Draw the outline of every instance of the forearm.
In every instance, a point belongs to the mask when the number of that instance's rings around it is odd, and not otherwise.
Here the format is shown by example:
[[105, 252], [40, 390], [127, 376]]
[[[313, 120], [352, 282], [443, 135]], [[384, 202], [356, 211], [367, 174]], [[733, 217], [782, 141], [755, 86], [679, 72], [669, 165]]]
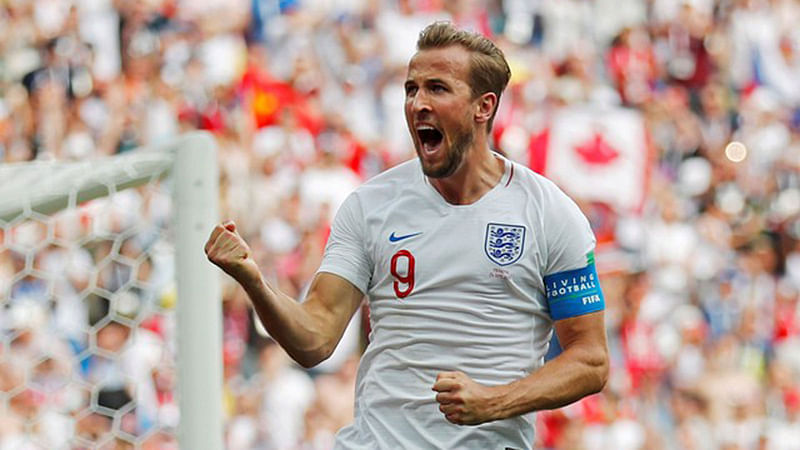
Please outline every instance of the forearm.
[[342, 277], [328, 273], [321, 273], [315, 276], [304, 303], [300, 303], [280, 292], [264, 280], [247, 244], [238, 233], [234, 222], [228, 221], [216, 226], [205, 245], [204, 250], [209, 260], [235, 279], [245, 290], [259, 318], [271, 337], [277, 341], [294, 360], [305, 367], [311, 367], [326, 359], [332, 352], [342, 335], [346, 326], [363, 298], [363, 293], [354, 285]]
[[271, 337], [283, 347], [286, 351], [296, 362], [304, 367], [312, 367], [325, 359], [329, 356], [336, 344], [333, 337], [327, 333], [320, 317], [309, 310], [301, 303], [281, 292], [265, 281], [260, 275], [252, 274], [244, 279], [238, 280], [248, 295], [258, 317]]
[[497, 393], [495, 397], [493, 414], [498, 419], [508, 418], [535, 411], [559, 408], [572, 403], [588, 395], [599, 392], [604, 387], [608, 374], [608, 361], [605, 349], [600, 351], [581, 348], [572, 348], [566, 350], [560, 355], [547, 363], [538, 370], [526, 377], [506, 385], [496, 387]]

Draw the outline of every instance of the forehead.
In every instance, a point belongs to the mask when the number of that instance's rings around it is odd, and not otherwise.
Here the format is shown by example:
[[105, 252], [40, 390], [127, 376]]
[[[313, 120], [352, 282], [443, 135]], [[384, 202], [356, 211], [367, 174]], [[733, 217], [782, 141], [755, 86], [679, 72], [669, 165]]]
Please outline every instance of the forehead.
[[418, 51], [411, 59], [409, 63], [408, 70], [407, 79], [417, 81], [431, 78], [459, 80], [466, 80], [469, 74], [470, 58], [470, 52], [464, 48], [458, 45], [453, 45], [447, 47], [422, 50]]

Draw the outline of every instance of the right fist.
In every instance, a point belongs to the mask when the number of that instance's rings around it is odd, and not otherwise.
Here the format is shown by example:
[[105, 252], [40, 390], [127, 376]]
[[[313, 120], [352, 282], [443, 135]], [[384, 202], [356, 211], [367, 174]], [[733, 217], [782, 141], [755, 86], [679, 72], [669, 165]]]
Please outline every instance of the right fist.
[[240, 282], [245, 281], [247, 276], [255, 276], [259, 274], [258, 269], [255, 262], [252, 258], [251, 250], [245, 241], [237, 232], [235, 223], [229, 220], [216, 226], [212, 232], [204, 248], [206, 254], [209, 260], [235, 279]]

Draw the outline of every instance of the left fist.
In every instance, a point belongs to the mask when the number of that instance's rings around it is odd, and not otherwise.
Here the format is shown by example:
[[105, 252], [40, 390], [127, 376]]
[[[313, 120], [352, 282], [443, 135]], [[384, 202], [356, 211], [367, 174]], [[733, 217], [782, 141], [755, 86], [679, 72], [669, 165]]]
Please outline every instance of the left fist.
[[437, 392], [435, 399], [439, 404], [439, 409], [450, 423], [460, 425], [474, 425], [495, 420], [492, 410], [494, 406], [494, 388], [489, 387], [479, 384], [462, 372], [442, 372], [437, 375], [436, 381], [432, 389]]

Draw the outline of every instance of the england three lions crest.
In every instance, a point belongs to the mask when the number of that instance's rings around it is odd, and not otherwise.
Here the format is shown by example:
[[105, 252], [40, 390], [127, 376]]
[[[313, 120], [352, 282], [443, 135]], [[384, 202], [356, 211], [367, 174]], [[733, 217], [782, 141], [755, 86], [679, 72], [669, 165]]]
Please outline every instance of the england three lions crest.
[[493, 223], [488, 223], [485, 238], [485, 251], [490, 260], [501, 266], [509, 265], [519, 260], [523, 253], [526, 231], [525, 226]]

